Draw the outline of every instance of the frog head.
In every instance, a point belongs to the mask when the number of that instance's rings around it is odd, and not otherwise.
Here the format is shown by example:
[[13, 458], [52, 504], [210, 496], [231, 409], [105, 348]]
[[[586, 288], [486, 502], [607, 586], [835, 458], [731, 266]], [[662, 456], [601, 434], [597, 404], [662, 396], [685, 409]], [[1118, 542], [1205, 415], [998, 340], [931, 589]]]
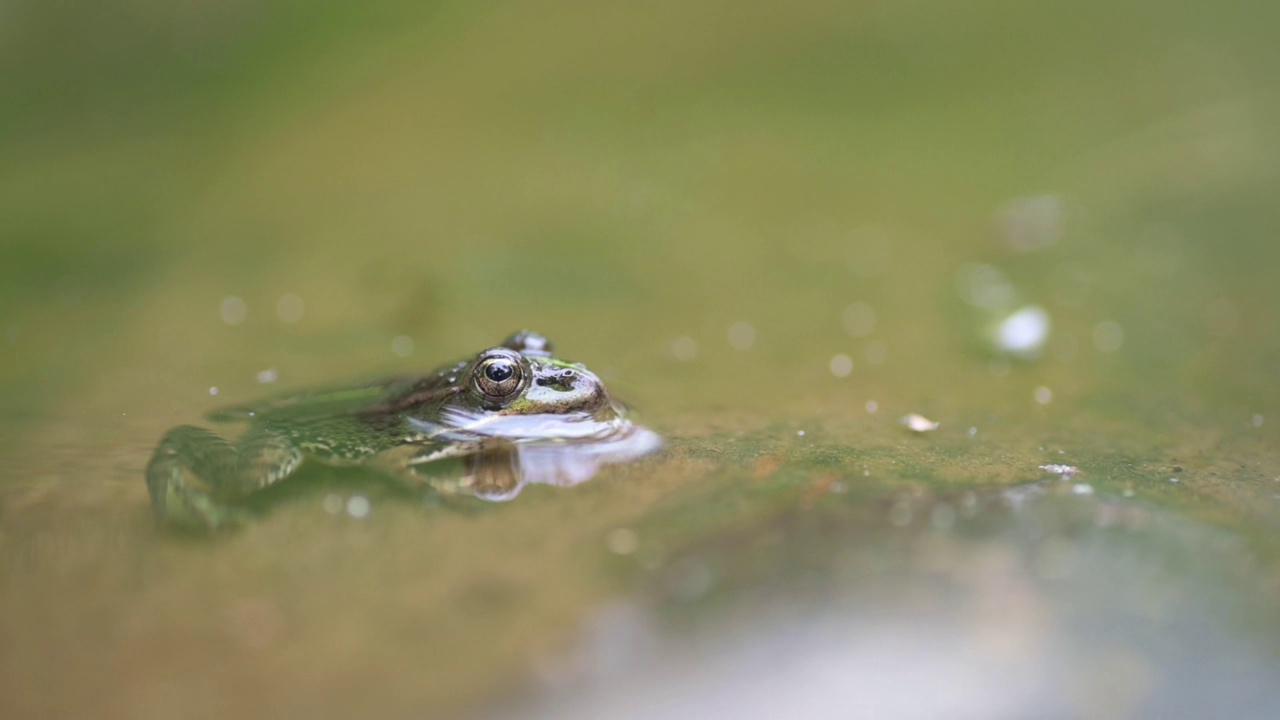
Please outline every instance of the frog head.
[[474, 411], [510, 416], [545, 415], [572, 415], [598, 417], [616, 410], [599, 378], [580, 363], [572, 363], [554, 358], [551, 344], [544, 336], [528, 331], [522, 331], [512, 335], [502, 344], [479, 353], [468, 365], [462, 376], [470, 384], [460, 402]]

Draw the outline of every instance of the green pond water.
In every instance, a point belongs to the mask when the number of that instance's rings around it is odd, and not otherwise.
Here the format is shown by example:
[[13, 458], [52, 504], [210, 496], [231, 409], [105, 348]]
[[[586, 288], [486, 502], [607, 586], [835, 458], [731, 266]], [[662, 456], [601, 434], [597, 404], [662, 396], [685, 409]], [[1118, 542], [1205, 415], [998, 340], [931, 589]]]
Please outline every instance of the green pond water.
[[[14, 3], [0, 9], [0, 718], [369, 717], [1280, 717], [1280, 94], [1280, 6], [1273, 2], [1006, 2], [301, 3], [278, 0], [177, 3]], [[422, 504], [360, 473], [308, 467], [281, 488], [269, 514], [239, 531], [201, 538], [164, 532], [153, 523], [142, 471], [162, 433], [216, 408], [291, 389], [436, 368], [527, 327], [552, 337], [561, 356], [590, 366], [668, 442], [660, 453], [570, 488], [530, 487], [510, 503]], [[940, 425], [917, 434], [900, 422], [912, 412]]]

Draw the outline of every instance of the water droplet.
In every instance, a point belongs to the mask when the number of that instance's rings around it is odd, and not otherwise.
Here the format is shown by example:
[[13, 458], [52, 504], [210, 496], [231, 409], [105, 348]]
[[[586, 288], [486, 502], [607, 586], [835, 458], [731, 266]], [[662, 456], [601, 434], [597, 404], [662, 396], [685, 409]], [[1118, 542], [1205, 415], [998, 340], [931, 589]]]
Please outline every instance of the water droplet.
[[709, 567], [702, 560], [695, 558], [687, 558], [668, 567], [663, 577], [663, 586], [669, 595], [679, 600], [686, 601], [695, 600], [705, 594], [713, 586], [714, 578]]
[[1095, 346], [1100, 352], [1113, 353], [1120, 349], [1124, 340], [1124, 334], [1122, 326], [1114, 321], [1108, 320], [1098, 323], [1093, 330], [1093, 339]]
[[1049, 313], [1040, 306], [1028, 305], [1009, 315], [997, 325], [994, 331], [994, 343], [997, 350], [1026, 358], [1031, 358], [1039, 355], [1048, 337], [1051, 325]]
[[844, 378], [849, 376], [853, 369], [853, 361], [848, 355], [842, 354], [837, 354], [832, 357], [829, 362], [829, 370], [836, 378]]
[[325, 496], [322, 501], [322, 506], [325, 512], [331, 515], [337, 515], [342, 511], [344, 504], [342, 499], [339, 495], [330, 493]]
[[394, 354], [400, 357], [408, 357], [414, 351], [414, 344], [412, 339], [405, 335], [395, 336], [391, 343], [391, 349]]
[[615, 554], [620, 555], [631, 555], [639, 548], [639, 539], [637, 533], [627, 528], [619, 528], [610, 532], [606, 538], [606, 544], [609, 550]]
[[693, 339], [685, 335], [674, 340], [671, 347], [672, 355], [677, 359], [683, 361], [692, 361], [697, 357], [698, 351], [698, 343]]
[[749, 350], [755, 344], [756, 338], [756, 331], [751, 325], [745, 322], [736, 322], [728, 328], [727, 335], [730, 345], [734, 348], [742, 351]]
[[301, 297], [292, 293], [281, 296], [276, 305], [276, 313], [280, 320], [287, 323], [294, 323], [299, 321], [303, 316], [305, 309], [305, 304]]
[[877, 320], [876, 313], [871, 306], [863, 302], [855, 302], [845, 308], [842, 318], [843, 324], [847, 332], [856, 337], [864, 337], [870, 335], [874, 330]]
[[367, 516], [371, 509], [371, 503], [364, 495], [354, 495], [346, 502], [346, 510], [349, 515], [354, 518], [361, 519]]
[[890, 509], [888, 518], [890, 523], [896, 527], [904, 527], [910, 524], [913, 518], [913, 511], [909, 502], [905, 500], [899, 500], [892, 505]]
[[222, 300], [219, 310], [219, 316], [226, 324], [234, 326], [243, 323], [247, 316], [247, 304], [241, 298], [234, 296], [228, 296]]

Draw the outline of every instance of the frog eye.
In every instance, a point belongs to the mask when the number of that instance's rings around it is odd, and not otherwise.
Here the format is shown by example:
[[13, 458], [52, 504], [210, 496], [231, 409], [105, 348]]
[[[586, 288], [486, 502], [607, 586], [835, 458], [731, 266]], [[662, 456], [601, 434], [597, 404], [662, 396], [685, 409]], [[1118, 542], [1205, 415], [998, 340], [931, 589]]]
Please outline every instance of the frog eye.
[[477, 365], [474, 377], [474, 382], [477, 389], [485, 395], [492, 398], [505, 398], [514, 394], [520, 389], [524, 376], [523, 366], [513, 358], [502, 356], [487, 358]]

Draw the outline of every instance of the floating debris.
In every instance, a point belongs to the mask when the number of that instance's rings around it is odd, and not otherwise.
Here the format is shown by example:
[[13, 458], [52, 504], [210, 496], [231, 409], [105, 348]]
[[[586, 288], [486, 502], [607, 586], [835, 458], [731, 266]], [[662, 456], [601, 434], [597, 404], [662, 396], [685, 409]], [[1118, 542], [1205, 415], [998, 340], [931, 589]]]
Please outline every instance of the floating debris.
[[1051, 474], [1058, 475], [1065, 479], [1073, 477], [1079, 473], [1079, 469], [1074, 466], [1062, 464], [1048, 464], [1039, 466], [1039, 469]]
[[922, 433], [936, 430], [940, 426], [939, 422], [932, 421], [916, 413], [912, 413], [905, 416], [901, 419], [901, 423], [913, 432]]

